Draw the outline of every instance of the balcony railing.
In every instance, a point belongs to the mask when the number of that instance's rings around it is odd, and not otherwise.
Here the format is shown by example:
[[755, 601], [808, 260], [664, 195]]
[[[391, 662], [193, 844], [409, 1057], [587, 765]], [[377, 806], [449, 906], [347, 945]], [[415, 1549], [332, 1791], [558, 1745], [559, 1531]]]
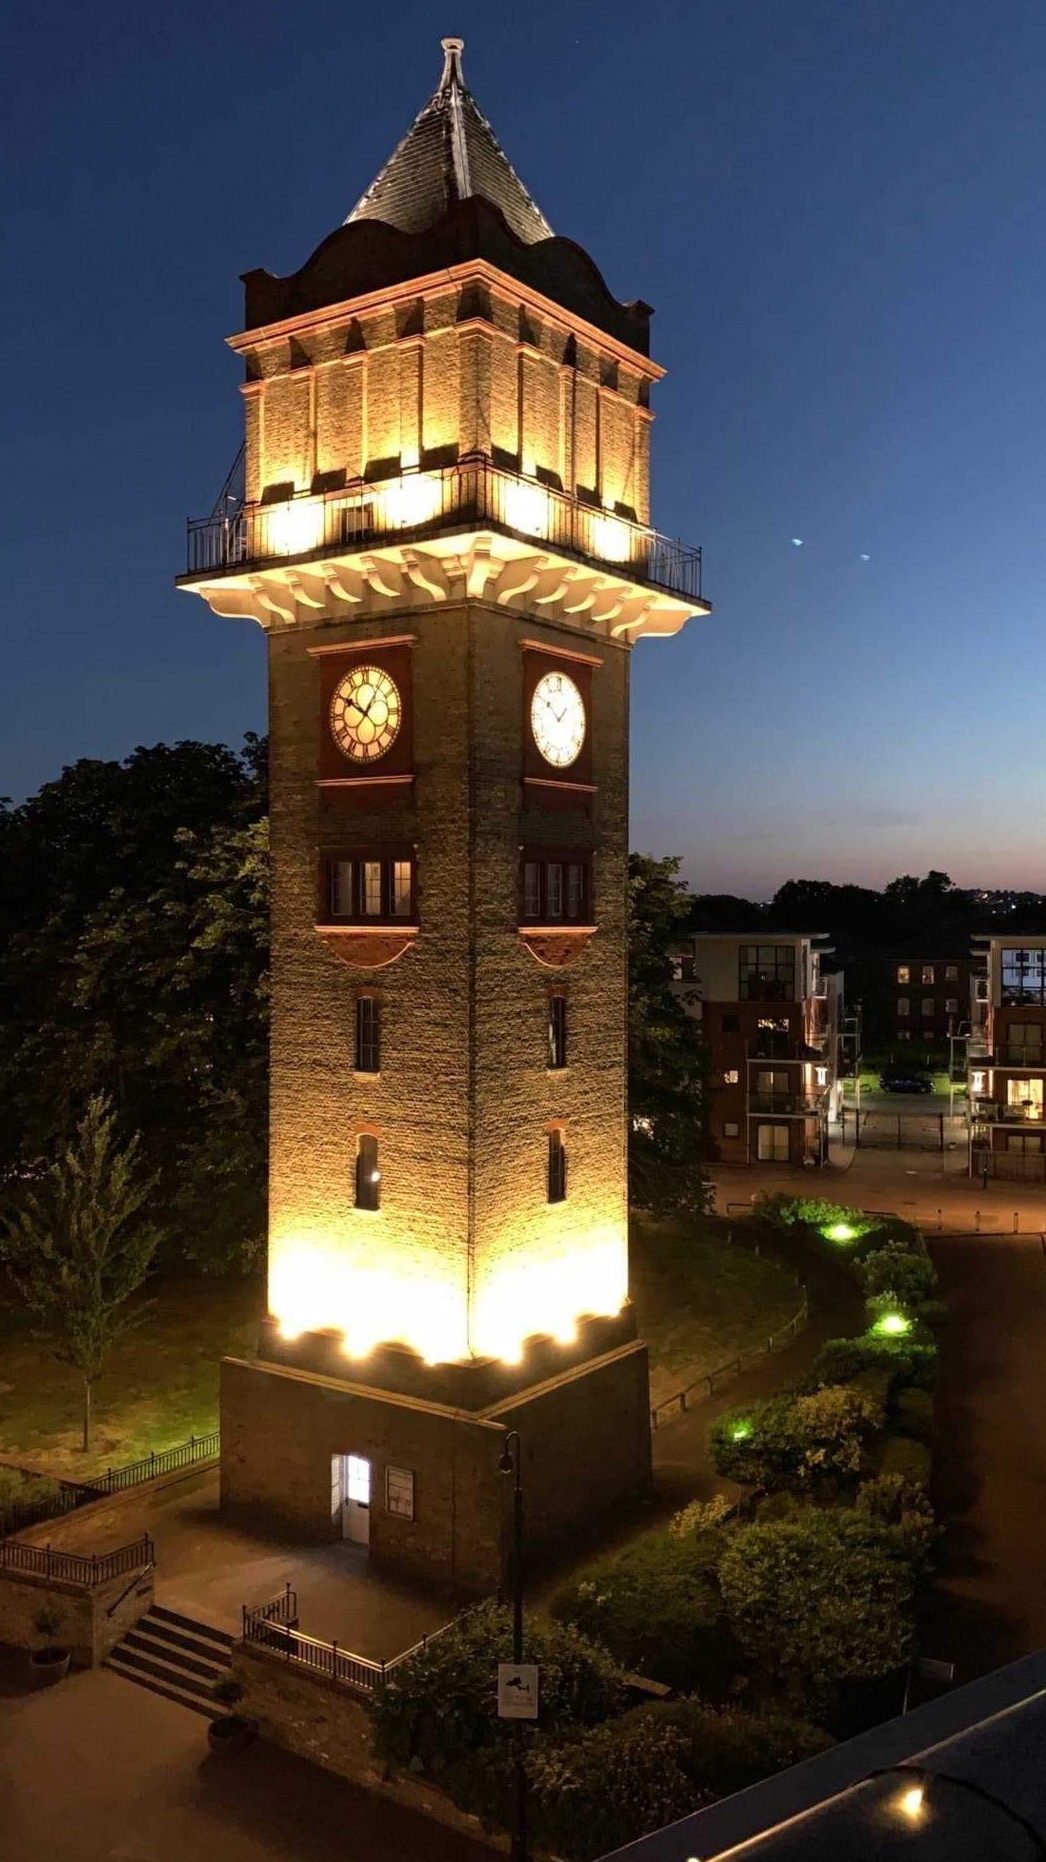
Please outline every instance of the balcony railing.
[[972, 1116], [976, 1124], [993, 1124], [1000, 1123], [1043, 1127], [1043, 1105], [1034, 1103], [1006, 1104], [984, 1100], [976, 1100]]
[[1033, 1049], [1025, 1045], [1008, 1044], [1004, 1042], [997, 1047], [994, 1060], [994, 1065], [1024, 1068], [1041, 1068], [1043, 1064], [1043, 1051], [1041, 1046]]
[[800, 1116], [818, 1112], [821, 1103], [817, 1097], [806, 1095], [791, 1095], [753, 1093], [749, 1099], [749, 1114], [774, 1114], [780, 1116]]
[[481, 459], [315, 495], [307, 492], [281, 502], [245, 505], [239, 510], [188, 522], [188, 575], [193, 576], [243, 570], [250, 566], [292, 558], [357, 550], [389, 539], [420, 540], [451, 530], [489, 525], [538, 546], [543, 544], [687, 599], [701, 600], [701, 549], [665, 537], [648, 527], [590, 505], [542, 483], [506, 472]]

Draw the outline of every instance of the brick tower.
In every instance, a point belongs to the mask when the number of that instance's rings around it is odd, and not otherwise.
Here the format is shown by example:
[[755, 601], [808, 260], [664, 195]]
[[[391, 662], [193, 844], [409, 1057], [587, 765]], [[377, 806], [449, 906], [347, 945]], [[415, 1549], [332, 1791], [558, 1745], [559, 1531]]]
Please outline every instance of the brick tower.
[[530, 1545], [549, 1548], [585, 1521], [643, 1495], [649, 1478], [647, 1361], [628, 1302], [626, 1140], [626, 897], [629, 657], [637, 637], [672, 634], [701, 612], [699, 552], [665, 541], [648, 524], [649, 387], [663, 372], [648, 358], [649, 307], [615, 301], [588, 255], [553, 232], [508, 162], [462, 78], [460, 41], [448, 38], [439, 88], [353, 212], [292, 277], [247, 273], [245, 329], [230, 345], [245, 360], [245, 492], [190, 529], [189, 588], [221, 615], [253, 617], [268, 634], [273, 901], [269, 1313], [255, 1358], [222, 1366], [222, 1498], [311, 1537], [367, 1541], [376, 1560], [471, 1590], [501, 1576], [505, 1489], [496, 1467], [505, 1429], [524, 1436]]

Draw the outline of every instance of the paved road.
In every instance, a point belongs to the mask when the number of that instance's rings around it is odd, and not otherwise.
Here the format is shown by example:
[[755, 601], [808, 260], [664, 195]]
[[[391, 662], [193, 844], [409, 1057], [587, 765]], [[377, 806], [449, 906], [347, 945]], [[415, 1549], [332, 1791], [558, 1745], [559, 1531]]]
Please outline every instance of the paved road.
[[216, 1759], [208, 1753], [204, 1719], [102, 1670], [73, 1676], [54, 1689], [0, 1702], [0, 1856], [7, 1862], [213, 1862], [401, 1862], [490, 1862], [491, 1850], [363, 1791], [274, 1747], [258, 1744], [240, 1759]]
[[979, 1214], [982, 1229], [1012, 1233], [1015, 1214], [1022, 1233], [1046, 1231], [1046, 1183], [993, 1182], [985, 1186], [957, 1169], [954, 1158], [930, 1152], [861, 1149], [848, 1152], [823, 1170], [767, 1170], [761, 1167], [712, 1167], [717, 1207], [722, 1213], [728, 1203], [748, 1203], [756, 1193], [781, 1190], [794, 1195], [821, 1196], [858, 1206], [891, 1210], [930, 1231], [936, 1229], [939, 1209], [943, 1227], [959, 1233], [975, 1232]]
[[924, 1652], [955, 1660], [960, 1681], [1046, 1645], [1046, 1260], [1039, 1238], [996, 1237], [971, 1239], [942, 1237], [931, 1243], [949, 1313], [942, 1335], [942, 1372], [937, 1407], [934, 1499], [949, 1523], [938, 1592], [926, 1614]]

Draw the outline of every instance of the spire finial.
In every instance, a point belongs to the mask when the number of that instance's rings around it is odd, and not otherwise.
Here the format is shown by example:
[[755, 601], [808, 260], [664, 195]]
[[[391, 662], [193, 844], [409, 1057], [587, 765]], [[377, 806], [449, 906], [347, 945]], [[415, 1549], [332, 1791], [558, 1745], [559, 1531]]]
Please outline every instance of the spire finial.
[[461, 55], [464, 49], [464, 41], [461, 37], [449, 36], [441, 39], [441, 45], [445, 55], [444, 67], [439, 88], [442, 92], [456, 82], [464, 87], [463, 72], [461, 62]]

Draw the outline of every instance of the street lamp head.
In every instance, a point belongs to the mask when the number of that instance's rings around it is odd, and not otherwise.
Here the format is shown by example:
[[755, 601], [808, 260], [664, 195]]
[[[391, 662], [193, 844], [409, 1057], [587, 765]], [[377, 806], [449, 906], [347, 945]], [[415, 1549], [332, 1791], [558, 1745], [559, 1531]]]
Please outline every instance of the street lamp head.
[[514, 1472], [514, 1463], [512, 1454], [507, 1445], [499, 1458], [498, 1467], [503, 1474], [508, 1474]]

